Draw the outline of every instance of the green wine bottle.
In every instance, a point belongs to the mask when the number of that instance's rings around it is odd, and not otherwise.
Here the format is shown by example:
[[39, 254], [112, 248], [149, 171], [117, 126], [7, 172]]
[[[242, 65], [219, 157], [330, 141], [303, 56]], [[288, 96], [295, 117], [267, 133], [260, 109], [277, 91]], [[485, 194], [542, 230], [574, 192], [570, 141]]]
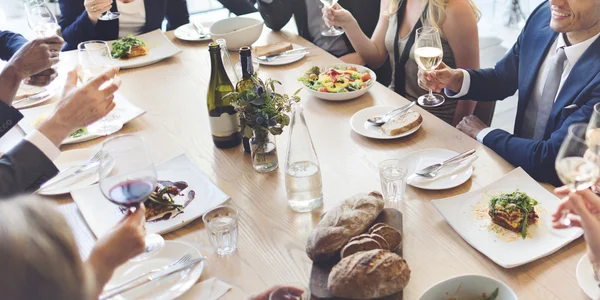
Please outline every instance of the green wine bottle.
[[222, 62], [221, 55], [221, 47], [216, 43], [209, 44], [209, 51], [211, 59], [211, 75], [208, 89], [207, 102], [211, 132], [215, 146], [219, 148], [231, 148], [237, 146], [241, 143], [241, 137], [239, 117], [229, 100], [224, 100], [223, 97], [229, 93], [234, 91], [234, 87], [229, 79]]
[[250, 47], [245, 46], [239, 49], [241, 69], [242, 69], [242, 78], [238, 82], [236, 86], [237, 92], [241, 92], [248, 89], [255, 89], [255, 85], [252, 79], [252, 75], [254, 75], [254, 68], [252, 60], [251, 51]]

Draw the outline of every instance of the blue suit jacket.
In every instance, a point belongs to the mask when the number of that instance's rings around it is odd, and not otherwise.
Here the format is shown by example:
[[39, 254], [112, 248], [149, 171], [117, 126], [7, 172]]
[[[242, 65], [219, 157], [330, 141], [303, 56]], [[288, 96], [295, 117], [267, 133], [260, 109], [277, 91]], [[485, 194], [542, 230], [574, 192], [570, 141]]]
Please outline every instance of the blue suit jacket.
[[540, 67], [558, 34], [549, 27], [551, 15], [550, 6], [547, 1], [536, 8], [528, 20], [516, 43], [501, 61], [492, 69], [470, 70], [471, 82], [469, 93], [463, 98], [486, 101], [501, 100], [514, 94], [517, 89], [519, 97], [514, 136], [502, 130], [492, 130], [482, 142], [512, 164], [521, 167], [537, 180], [551, 183], [555, 185], [561, 185], [554, 167], [556, 156], [569, 127], [573, 123], [588, 122], [593, 111], [593, 106], [600, 101], [600, 39], [596, 40], [581, 57], [573, 67], [557, 97], [549, 117], [543, 140], [539, 141], [519, 137], [523, 121], [524, 113], [531, 96]]
[[28, 42], [22, 35], [8, 31], [0, 31], [0, 59], [6, 61], [10, 60], [10, 59], [24, 44]]
[[[92, 40], [113, 40], [118, 39], [119, 27], [119, 20], [103, 21], [99, 20], [94, 26], [88, 17], [82, 0], [60, 0], [59, 3], [62, 14], [59, 23], [61, 27], [65, 45], [63, 51], [76, 49], [77, 45], [82, 42]], [[142, 30], [143, 34], [160, 28], [165, 17], [168, 21], [167, 30], [175, 29], [180, 26], [189, 23], [189, 16], [186, 0], [142, 0], [145, 2], [146, 22]], [[110, 11], [117, 12], [117, 4], [114, 0]]]

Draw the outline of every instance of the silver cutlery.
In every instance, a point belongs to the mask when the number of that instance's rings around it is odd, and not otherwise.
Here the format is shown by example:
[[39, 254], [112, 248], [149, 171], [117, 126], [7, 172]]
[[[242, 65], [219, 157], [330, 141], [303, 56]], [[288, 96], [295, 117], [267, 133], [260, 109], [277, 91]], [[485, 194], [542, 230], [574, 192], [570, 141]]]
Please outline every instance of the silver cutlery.
[[159, 272], [153, 273], [139, 281], [130, 284], [114, 291], [100, 295], [99, 300], [104, 300], [110, 298], [128, 291], [148, 283], [167, 276], [173, 273], [189, 268], [202, 261], [206, 259], [206, 257], [201, 257], [199, 258], [192, 259], [184, 263], [177, 264]]
[[444, 167], [449, 165], [458, 163], [466, 160], [472, 157], [472, 155], [477, 151], [474, 149], [472, 149], [457, 155], [441, 163], [435, 164], [422, 169], [415, 172], [415, 174], [423, 177], [430, 178], [430, 179], [436, 177], [439, 171]]
[[189, 261], [192, 257], [192, 255], [188, 253], [183, 256], [178, 260], [168, 265], [158, 268], [152, 270], [142, 274], [125, 282], [115, 286], [103, 292], [104, 293], [110, 293], [118, 289], [120, 289], [147, 276], [151, 274], [165, 270], [176, 265], [185, 263]]
[[372, 117], [367, 119], [367, 121], [373, 125], [377, 126], [381, 126], [388, 122], [394, 118], [406, 112], [412, 107], [416, 104], [416, 101], [412, 101], [412, 102], [397, 109], [395, 109], [387, 113], [383, 116], [378, 116]]
[[23, 99], [17, 100], [18, 101], [13, 101], [12, 105], [13, 105], [27, 101], [35, 101], [40, 100], [49, 96], [50, 96], [50, 92], [48, 91], [44, 91], [39, 93], [38, 93]]
[[[51, 180], [42, 185], [39, 189], [45, 189], [58, 183], [62, 182], [67, 179], [71, 178], [96, 167], [100, 165], [100, 151], [99, 151], [83, 165], [79, 165], [73, 166], [61, 172], [54, 177], [59, 179]], [[65, 176], [60, 175], [65, 174], [76, 168], [75, 171]]]
[[281, 54], [270, 56], [264, 56], [256, 57], [256, 59], [260, 61], [264, 61], [269, 62], [274, 60], [280, 57], [296, 56], [301, 55], [305, 55], [310, 53], [308, 51], [304, 51], [302, 52], [294, 52], [285, 54]]
[[204, 38], [209, 35], [205, 32], [205, 29], [203, 25], [194, 21], [189, 22], [191, 23], [198, 34], [200, 36], [197, 38], [201, 39]]

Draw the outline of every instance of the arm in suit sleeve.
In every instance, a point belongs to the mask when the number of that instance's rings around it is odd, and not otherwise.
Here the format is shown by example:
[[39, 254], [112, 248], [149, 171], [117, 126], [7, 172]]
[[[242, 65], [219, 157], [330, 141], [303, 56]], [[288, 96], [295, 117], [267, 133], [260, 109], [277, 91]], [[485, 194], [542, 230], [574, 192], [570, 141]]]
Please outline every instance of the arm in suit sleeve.
[[18, 110], [11, 106], [7, 105], [4, 101], [0, 100], [0, 137], [4, 136], [7, 132], [17, 124], [23, 117], [23, 116]]
[[38, 189], [42, 184], [50, 179], [58, 173], [57, 169], [49, 158], [34, 145], [26, 140], [23, 140], [11, 150], [0, 158], [0, 197], [5, 198], [23, 192], [32, 192]]
[[95, 26], [89, 18], [83, 4], [83, 0], [60, 0], [59, 2], [61, 13], [59, 24], [61, 28], [63, 37], [65, 41], [65, 45], [63, 50], [73, 50], [81, 42], [93, 39], [96, 37]]
[[[259, 11], [267, 27], [268, 27], [274, 31], [278, 31], [282, 29], [290, 20], [293, 14], [293, 1], [298, 1], [296, 0], [258, 0], [257, 2]], [[297, 0], [299, 1], [303, 1], [305, 0]]]
[[26, 43], [28, 42], [22, 35], [8, 31], [0, 31], [0, 59], [7, 61]]
[[185, 24], [189, 23], [189, 14], [186, 0], [168, 0], [167, 3], [166, 17], [168, 22], [167, 25], [167, 30], [173, 30]]

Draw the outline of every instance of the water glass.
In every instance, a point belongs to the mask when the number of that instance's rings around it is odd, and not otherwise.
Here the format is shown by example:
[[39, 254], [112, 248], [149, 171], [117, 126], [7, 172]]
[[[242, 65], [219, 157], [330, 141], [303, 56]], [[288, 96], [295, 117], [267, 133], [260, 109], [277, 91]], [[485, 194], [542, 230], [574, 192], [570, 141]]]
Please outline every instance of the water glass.
[[238, 221], [238, 213], [236, 209], [227, 205], [219, 206], [209, 211], [202, 217], [209, 236], [210, 241], [216, 253], [223, 256], [231, 254], [237, 249]]
[[269, 296], [269, 300], [306, 300], [310, 299], [310, 294], [308, 290], [299, 284], [286, 284], [272, 291]]
[[382, 161], [379, 166], [379, 170], [381, 183], [383, 196], [385, 201], [393, 202], [395, 203], [401, 201], [405, 192], [406, 186], [407, 164], [404, 160], [396, 159]]

